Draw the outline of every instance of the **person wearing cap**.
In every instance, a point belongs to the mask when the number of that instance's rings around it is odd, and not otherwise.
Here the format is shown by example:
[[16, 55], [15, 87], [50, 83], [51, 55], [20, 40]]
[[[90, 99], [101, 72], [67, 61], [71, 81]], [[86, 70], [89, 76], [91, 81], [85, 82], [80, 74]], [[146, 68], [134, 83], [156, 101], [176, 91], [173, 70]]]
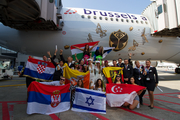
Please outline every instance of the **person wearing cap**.
[[59, 86], [66, 85], [64, 84], [65, 78], [61, 76], [59, 81], [45, 82], [39, 82], [46, 85]]
[[117, 84], [121, 84], [121, 76], [119, 74], [117, 75], [116, 76], [114, 83]]
[[95, 80], [100, 79], [102, 79], [102, 74], [101, 73], [102, 69], [100, 63], [100, 61], [96, 61], [95, 72], [95, 79], [94, 77]]
[[104, 62], [105, 67], [109, 67], [108, 62], [106, 59]]
[[88, 67], [90, 74], [90, 89], [93, 85], [94, 86], [95, 81], [94, 76], [95, 76], [94, 72], [95, 72], [94, 68], [95, 68], [94, 64], [92, 64], [93, 59], [92, 61], [92, 59], [88, 59]]

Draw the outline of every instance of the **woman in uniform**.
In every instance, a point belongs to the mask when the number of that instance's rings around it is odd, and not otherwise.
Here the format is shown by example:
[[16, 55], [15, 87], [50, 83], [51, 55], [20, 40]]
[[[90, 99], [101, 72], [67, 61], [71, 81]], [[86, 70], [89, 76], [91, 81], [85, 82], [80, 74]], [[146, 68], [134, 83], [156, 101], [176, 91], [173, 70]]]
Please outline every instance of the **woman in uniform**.
[[[149, 66], [151, 65], [151, 61], [150, 60], [146, 60], [145, 75], [144, 73], [145, 77], [145, 85], [147, 88], [149, 95], [150, 101], [150, 105], [147, 107], [150, 107], [152, 110], [154, 107], [154, 94], [153, 93], [155, 88], [158, 84], [158, 76], [157, 71], [155, 67]], [[155, 74], [155, 78], [154, 76]]]

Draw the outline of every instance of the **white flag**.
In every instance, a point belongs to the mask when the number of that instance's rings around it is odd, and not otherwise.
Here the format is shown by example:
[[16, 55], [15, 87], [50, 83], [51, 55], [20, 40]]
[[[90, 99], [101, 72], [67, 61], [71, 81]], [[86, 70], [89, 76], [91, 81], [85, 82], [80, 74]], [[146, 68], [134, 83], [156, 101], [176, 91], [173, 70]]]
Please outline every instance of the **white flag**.
[[74, 100], [72, 109], [71, 109], [72, 111], [81, 112], [99, 113], [106, 114], [106, 97], [105, 92], [98, 91], [92, 90], [81, 88], [76, 88], [75, 96], [75, 100]]

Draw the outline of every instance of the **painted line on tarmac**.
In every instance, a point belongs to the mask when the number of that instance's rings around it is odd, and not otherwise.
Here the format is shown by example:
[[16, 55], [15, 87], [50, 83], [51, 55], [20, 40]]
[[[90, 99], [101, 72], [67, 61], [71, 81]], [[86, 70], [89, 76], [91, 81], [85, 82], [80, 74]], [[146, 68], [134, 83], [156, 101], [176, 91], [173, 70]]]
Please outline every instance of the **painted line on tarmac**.
[[[160, 95], [173, 94], [180, 94], [180, 92], [175, 92], [173, 93], [168, 93], [156, 94], [153, 95]], [[148, 96], [148, 94], [147, 94], [143, 96]]]
[[172, 96], [164, 94], [165, 95], [161, 95], [164, 96], [174, 98], [176, 98], [180, 99], [179, 97]]
[[14, 105], [9, 105], [9, 110], [10, 120], [13, 120], [13, 115]]
[[[180, 114], [180, 112], [168, 109], [156, 106], [153, 107], [155, 108], [159, 108], [157, 109], [165, 110], [171, 112]], [[144, 103], [144, 105], [148, 106], [149, 104]]]
[[127, 109], [125, 108], [119, 107], [119, 108], [124, 110], [135, 114], [149, 119], [154, 120], [160, 120], [154, 117], [149, 116], [144, 114], [139, 113], [132, 110]]
[[109, 120], [109, 119], [99, 114], [95, 113], [89, 113], [101, 119], [102, 120]]
[[52, 114], [48, 115], [54, 120], [62, 120], [55, 115], [55, 114]]
[[28, 102], [26, 101], [0, 101], [0, 103], [13, 103], [22, 104], [26, 104]]
[[1, 87], [8, 87], [19, 86], [23, 86], [27, 84], [16, 84], [14, 85], [4, 85], [0, 86]]
[[2, 120], [10, 120], [9, 112], [8, 108], [8, 104], [6, 103], [2, 103]]
[[[156, 108], [164, 110], [175, 113], [180, 114], [180, 112], [168, 109], [156, 106], [153, 107]], [[148, 106], [149, 104], [144, 103], [144, 105]]]
[[[154, 97], [154, 100], [159, 101], [165, 102], [173, 104], [180, 105], [180, 103], [178, 103], [167, 101], [159, 99], [155, 99]], [[149, 99], [149, 97], [144, 97], [147, 98]]]

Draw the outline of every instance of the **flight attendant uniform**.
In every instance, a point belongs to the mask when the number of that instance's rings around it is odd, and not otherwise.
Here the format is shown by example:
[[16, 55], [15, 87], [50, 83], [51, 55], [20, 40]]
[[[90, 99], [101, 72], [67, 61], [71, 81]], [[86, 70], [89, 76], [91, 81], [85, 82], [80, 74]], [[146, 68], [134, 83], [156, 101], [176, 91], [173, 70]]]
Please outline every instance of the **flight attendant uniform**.
[[123, 70], [123, 74], [124, 78], [128, 78], [128, 81], [125, 81], [124, 79], [124, 83], [128, 83], [129, 84], [130, 83], [130, 79], [133, 75], [133, 69], [131, 65], [125, 65], [125, 68]]
[[[149, 69], [147, 68], [145, 68], [145, 70], [147, 74], [145, 76], [145, 86], [146, 86], [148, 91], [154, 91], [155, 87], [158, 82], [158, 76], [157, 71], [155, 67], [149, 67]], [[154, 77], [155, 74], [156, 80]]]
[[144, 66], [140, 66], [139, 68], [135, 67], [133, 70], [133, 74], [135, 81], [136, 84], [141, 86], [145, 86], [144, 79], [144, 74], [143, 76], [144, 71], [143, 73], [144, 69]]

